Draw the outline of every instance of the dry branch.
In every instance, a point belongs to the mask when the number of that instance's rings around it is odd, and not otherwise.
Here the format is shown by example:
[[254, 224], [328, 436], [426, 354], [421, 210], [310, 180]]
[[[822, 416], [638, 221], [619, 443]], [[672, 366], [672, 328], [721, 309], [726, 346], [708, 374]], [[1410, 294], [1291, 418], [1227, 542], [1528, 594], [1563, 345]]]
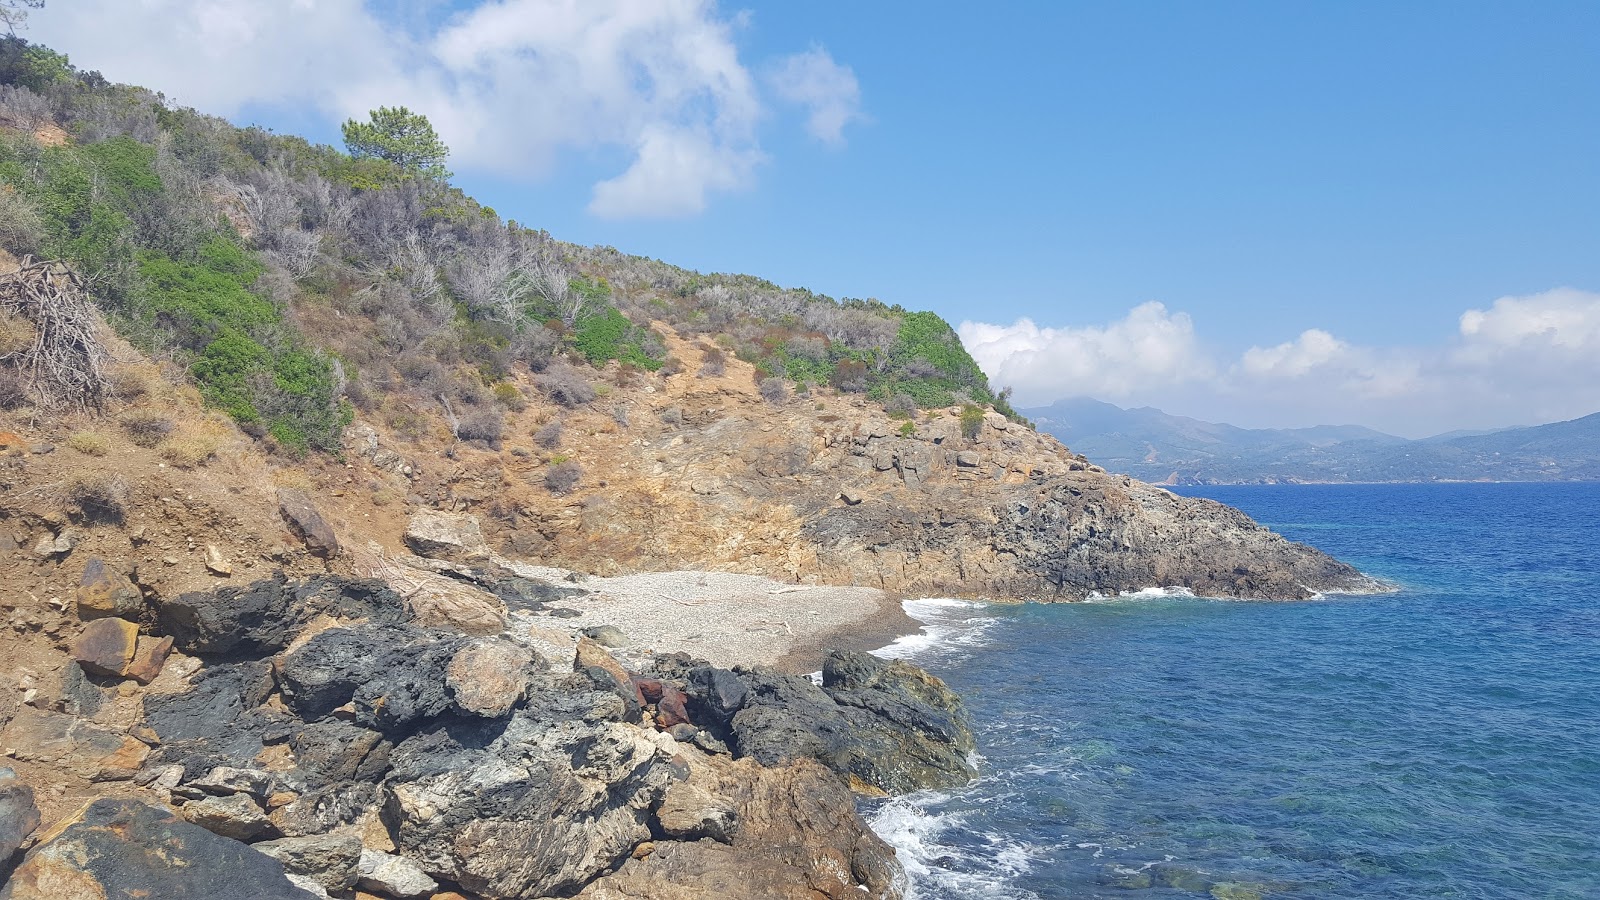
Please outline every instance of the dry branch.
[[105, 370], [109, 355], [98, 335], [98, 317], [81, 278], [60, 261], [37, 261], [25, 256], [21, 269], [0, 276], [0, 311], [29, 321], [34, 327], [33, 341], [0, 356], [0, 364], [12, 366], [20, 373], [29, 396], [41, 410], [56, 411], [70, 408], [85, 412], [102, 410], [109, 395], [109, 380]]

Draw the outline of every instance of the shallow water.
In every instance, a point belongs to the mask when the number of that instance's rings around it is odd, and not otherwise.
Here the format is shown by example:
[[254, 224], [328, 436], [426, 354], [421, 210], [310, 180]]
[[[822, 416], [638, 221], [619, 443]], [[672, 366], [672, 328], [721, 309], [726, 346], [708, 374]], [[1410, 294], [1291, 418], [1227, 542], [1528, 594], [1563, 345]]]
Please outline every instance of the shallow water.
[[1219, 601], [1147, 594], [1082, 604], [979, 607], [947, 601], [914, 603], [910, 613], [932, 623], [928, 637], [888, 648], [926, 665], [964, 695], [978, 731], [983, 778], [959, 794], [920, 794], [867, 807], [875, 828], [899, 848], [917, 898], [1371, 897], [1592, 898], [1600, 889], [1600, 485], [1408, 485], [1209, 488], [1204, 494], [1239, 507], [1265, 524], [1403, 586], [1398, 594], [1284, 604]]

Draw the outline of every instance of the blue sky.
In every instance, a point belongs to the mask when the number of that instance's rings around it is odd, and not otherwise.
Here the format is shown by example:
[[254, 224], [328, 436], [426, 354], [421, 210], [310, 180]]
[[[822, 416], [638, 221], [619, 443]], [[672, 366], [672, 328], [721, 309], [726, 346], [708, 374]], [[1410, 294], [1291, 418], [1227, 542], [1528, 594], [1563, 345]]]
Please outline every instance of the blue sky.
[[[1568, 418], [1600, 407], [1600, 3], [752, 3], [592, 1], [577, 15], [555, 0], [439, 3], [321, 0], [297, 18], [238, 0], [61, 0], [35, 15], [32, 35], [111, 77], [155, 87], [199, 108], [332, 141], [341, 116], [383, 101], [430, 113], [457, 151], [457, 182], [506, 216], [582, 243], [599, 243], [701, 269], [746, 272], [840, 296], [866, 296], [936, 311], [957, 324], [985, 367], [1031, 403], [1076, 393], [1256, 426], [1348, 420], [1409, 433]], [[540, 43], [553, 33], [592, 34], [628, 28], [645, 37], [604, 65], [582, 58], [544, 65], [570, 46]], [[689, 48], [664, 62], [654, 54], [663, 43]], [[653, 168], [641, 147], [665, 148]]]

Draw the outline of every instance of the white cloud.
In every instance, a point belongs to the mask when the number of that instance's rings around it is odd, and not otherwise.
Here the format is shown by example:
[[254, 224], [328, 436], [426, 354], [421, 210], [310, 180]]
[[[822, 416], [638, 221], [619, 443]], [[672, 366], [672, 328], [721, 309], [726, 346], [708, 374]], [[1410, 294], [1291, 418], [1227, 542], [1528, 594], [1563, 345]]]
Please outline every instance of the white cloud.
[[1252, 347], [1243, 354], [1240, 365], [1246, 372], [1258, 376], [1301, 377], [1316, 368], [1337, 360], [1349, 352], [1349, 346], [1322, 329], [1309, 329], [1301, 334], [1295, 341], [1284, 343], [1271, 348]]
[[786, 57], [767, 77], [774, 91], [781, 99], [804, 106], [809, 112], [807, 127], [812, 136], [825, 143], [837, 146], [844, 144], [843, 129], [850, 122], [864, 120], [859, 83], [852, 68], [836, 62], [827, 50], [819, 46], [814, 46], [807, 51]]
[[1522, 350], [1542, 350], [1573, 354], [1592, 354], [1600, 350], [1600, 295], [1568, 288], [1559, 288], [1536, 295], [1500, 298], [1487, 310], [1469, 309], [1459, 318], [1459, 329], [1464, 343], [1463, 350], [1467, 356], [1487, 356]]
[[1042, 328], [1027, 318], [1008, 326], [963, 321], [958, 330], [965, 345], [995, 383], [1015, 388], [1019, 403], [1049, 402], [1061, 396], [1084, 395], [1123, 398], [1143, 389], [1211, 377], [1212, 367], [1196, 340], [1192, 321], [1185, 313], [1169, 314], [1164, 304], [1150, 301], [1131, 310], [1125, 318], [1102, 327]]
[[[452, 167], [532, 180], [549, 177], [567, 154], [623, 152], [632, 156], [619, 174], [596, 183], [589, 210], [597, 215], [671, 217], [702, 211], [710, 194], [747, 188], [764, 158], [757, 130], [767, 112], [756, 80], [740, 56], [734, 39], [746, 16], [724, 17], [711, 0], [486, 0], [447, 18], [432, 0], [413, 0], [382, 18], [359, 0], [78, 0], [50, 4], [33, 17], [30, 36], [115, 79], [165, 89], [180, 103], [227, 116], [254, 105], [307, 109], [339, 121], [380, 105], [406, 105], [429, 116], [452, 151]], [[855, 74], [816, 48], [785, 60], [776, 71], [797, 73], [773, 84], [778, 96], [802, 104], [809, 113], [808, 127], [823, 140], [837, 141], [845, 124], [861, 116]]]
[[1047, 328], [1025, 319], [1009, 326], [965, 322], [959, 334], [986, 373], [998, 384], [1015, 384], [1022, 404], [1046, 404], [1058, 398], [1085, 395], [1133, 405], [1148, 403], [1173, 412], [1250, 426], [1360, 423], [1412, 438], [1459, 428], [1498, 427], [1569, 419], [1600, 411], [1600, 294], [1564, 288], [1533, 295], [1501, 298], [1486, 310], [1470, 309], [1460, 317], [1458, 333], [1437, 346], [1376, 347], [1351, 344], [1322, 329], [1310, 328], [1291, 341], [1267, 347], [1250, 347], [1233, 360], [1205, 351], [1188, 316], [1148, 302], [1107, 326]]

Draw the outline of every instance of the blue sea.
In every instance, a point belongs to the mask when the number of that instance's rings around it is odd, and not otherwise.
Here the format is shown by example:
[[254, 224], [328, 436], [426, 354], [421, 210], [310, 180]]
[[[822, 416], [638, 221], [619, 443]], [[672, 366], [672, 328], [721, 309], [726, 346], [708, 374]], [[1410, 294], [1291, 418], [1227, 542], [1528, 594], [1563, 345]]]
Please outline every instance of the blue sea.
[[1232, 602], [1147, 593], [1081, 604], [982, 606], [946, 601], [915, 601], [907, 607], [930, 627], [887, 651], [927, 666], [965, 696], [978, 736], [982, 778], [961, 792], [919, 794], [873, 804], [863, 811], [902, 855], [916, 900], [1023, 898], [1600, 898], [1600, 485], [1466, 484], [1233, 487], [1184, 490], [1232, 504], [1292, 539], [1315, 546], [1401, 587], [1393, 594], [1284, 603]]

